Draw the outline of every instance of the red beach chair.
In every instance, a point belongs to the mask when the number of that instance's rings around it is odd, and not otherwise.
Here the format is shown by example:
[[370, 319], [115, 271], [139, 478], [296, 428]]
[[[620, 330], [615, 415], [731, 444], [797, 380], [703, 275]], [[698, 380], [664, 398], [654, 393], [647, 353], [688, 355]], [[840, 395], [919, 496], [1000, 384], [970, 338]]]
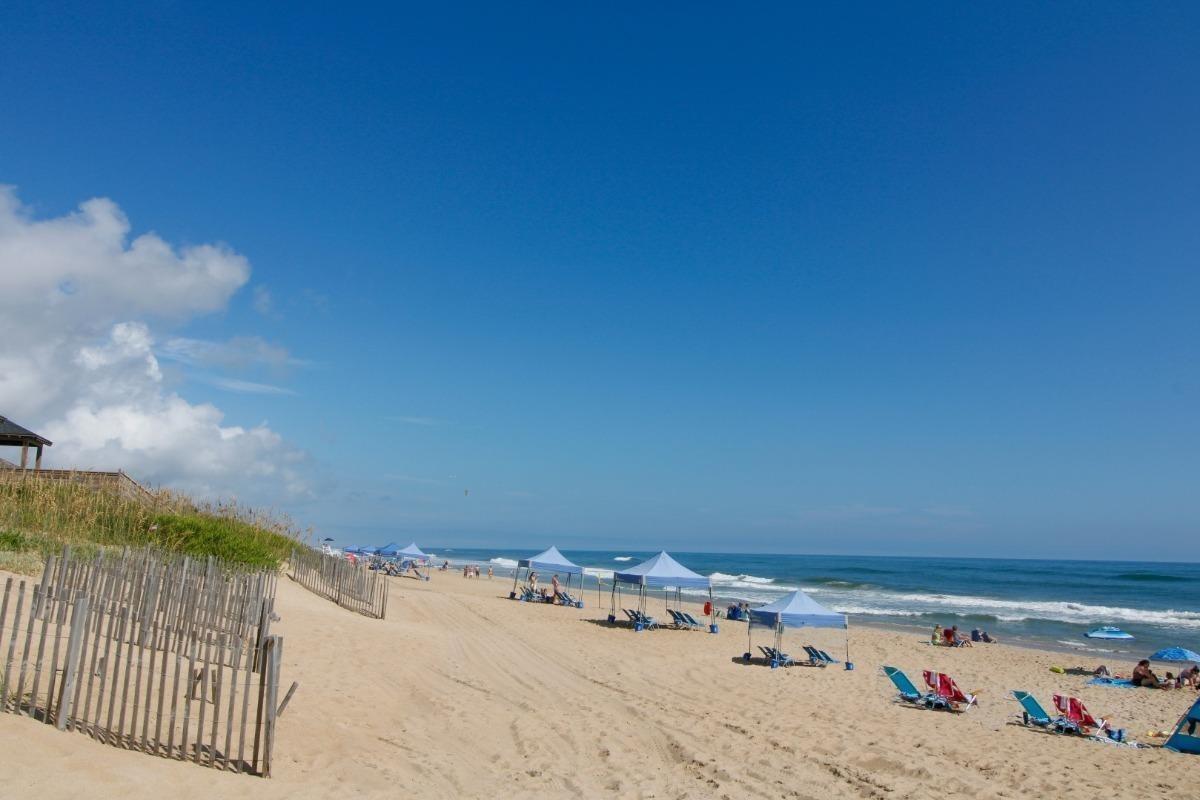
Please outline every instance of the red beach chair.
[[1097, 733], [1108, 729], [1109, 723], [1103, 719], [1097, 720], [1086, 708], [1079, 698], [1071, 697], [1055, 694], [1053, 700], [1056, 709], [1067, 719], [1083, 728], [1092, 728]]
[[926, 683], [936, 695], [946, 701], [953, 711], [966, 711], [971, 707], [977, 705], [977, 696], [962, 691], [951, 676], [927, 670], [922, 674]]

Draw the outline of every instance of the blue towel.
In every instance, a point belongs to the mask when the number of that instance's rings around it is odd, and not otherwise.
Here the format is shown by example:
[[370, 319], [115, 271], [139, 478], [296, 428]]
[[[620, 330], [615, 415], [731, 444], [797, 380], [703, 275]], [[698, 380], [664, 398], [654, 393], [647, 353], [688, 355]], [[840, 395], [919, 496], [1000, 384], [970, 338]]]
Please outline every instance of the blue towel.
[[1106, 686], [1120, 688], [1137, 688], [1130, 680], [1124, 679], [1109, 678], [1103, 677], [1096, 677], [1087, 682], [1090, 685]]

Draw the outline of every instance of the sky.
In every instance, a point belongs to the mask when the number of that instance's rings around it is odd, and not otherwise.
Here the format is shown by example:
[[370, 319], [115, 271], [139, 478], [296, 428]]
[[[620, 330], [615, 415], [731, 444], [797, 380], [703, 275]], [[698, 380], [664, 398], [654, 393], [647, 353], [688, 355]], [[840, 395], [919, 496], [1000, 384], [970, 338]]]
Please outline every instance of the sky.
[[1200, 9], [1192, 4], [858, 4], [826, 9], [789, 4], [434, 4], [127, 4], [12, 3], [0, 32], [0, 413], [50, 436], [46, 465], [122, 469], [147, 482], [278, 510], [342, 543], [560, 547], [1193, 560], [1200, 519], [1200, 90]]

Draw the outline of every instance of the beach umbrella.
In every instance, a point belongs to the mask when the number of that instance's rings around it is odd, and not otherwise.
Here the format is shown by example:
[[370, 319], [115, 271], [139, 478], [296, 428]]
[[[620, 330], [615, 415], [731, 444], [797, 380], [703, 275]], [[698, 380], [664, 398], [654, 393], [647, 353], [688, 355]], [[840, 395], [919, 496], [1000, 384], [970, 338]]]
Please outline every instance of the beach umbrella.
[[1171, 647], [1160, 650], [1149, 656], [1149, 660], [1164, 662], [1200, 662], [1200, 654], [1189, 649], [1176, 646], [1178, 647]]

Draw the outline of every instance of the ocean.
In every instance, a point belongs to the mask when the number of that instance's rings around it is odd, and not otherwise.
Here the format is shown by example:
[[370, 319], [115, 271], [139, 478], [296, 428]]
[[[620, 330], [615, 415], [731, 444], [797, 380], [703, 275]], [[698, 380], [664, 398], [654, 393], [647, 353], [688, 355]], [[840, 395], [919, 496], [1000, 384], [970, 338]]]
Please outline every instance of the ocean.
[[[676, 559], [694, 571], [712, 576], [715, 597], [723, 603], [742, 600], [755, 604], [766, 603], [798, 587], [827, 607], [848, 614], [851, 622], [930, 630], [934, 624], [957, 625], [965, 632], [979, 627], [1008, 642], [1074, 650], [1080, 653], [1146, 655], [1163, 647], [1178, 645], [1200, 651], [1200, 564], [1184, 563], [735, 554], [671, 552]], [[652, 552], [564, 550], [564, 555], [586, 568], [585, 601], [595, 608], [597, 579], [605, 581], [605, 605], [612, 571], [652, 556]], [[530, 550], [431, 548], [440, 560], [493, 566], [497, 575], [511, 578], [517, 559], [534, 555]], [[1103, 641], [1084, 638], [1084, 632], [1101, 625], [1117, 625], [1136, 638], [1131, 641]]]

